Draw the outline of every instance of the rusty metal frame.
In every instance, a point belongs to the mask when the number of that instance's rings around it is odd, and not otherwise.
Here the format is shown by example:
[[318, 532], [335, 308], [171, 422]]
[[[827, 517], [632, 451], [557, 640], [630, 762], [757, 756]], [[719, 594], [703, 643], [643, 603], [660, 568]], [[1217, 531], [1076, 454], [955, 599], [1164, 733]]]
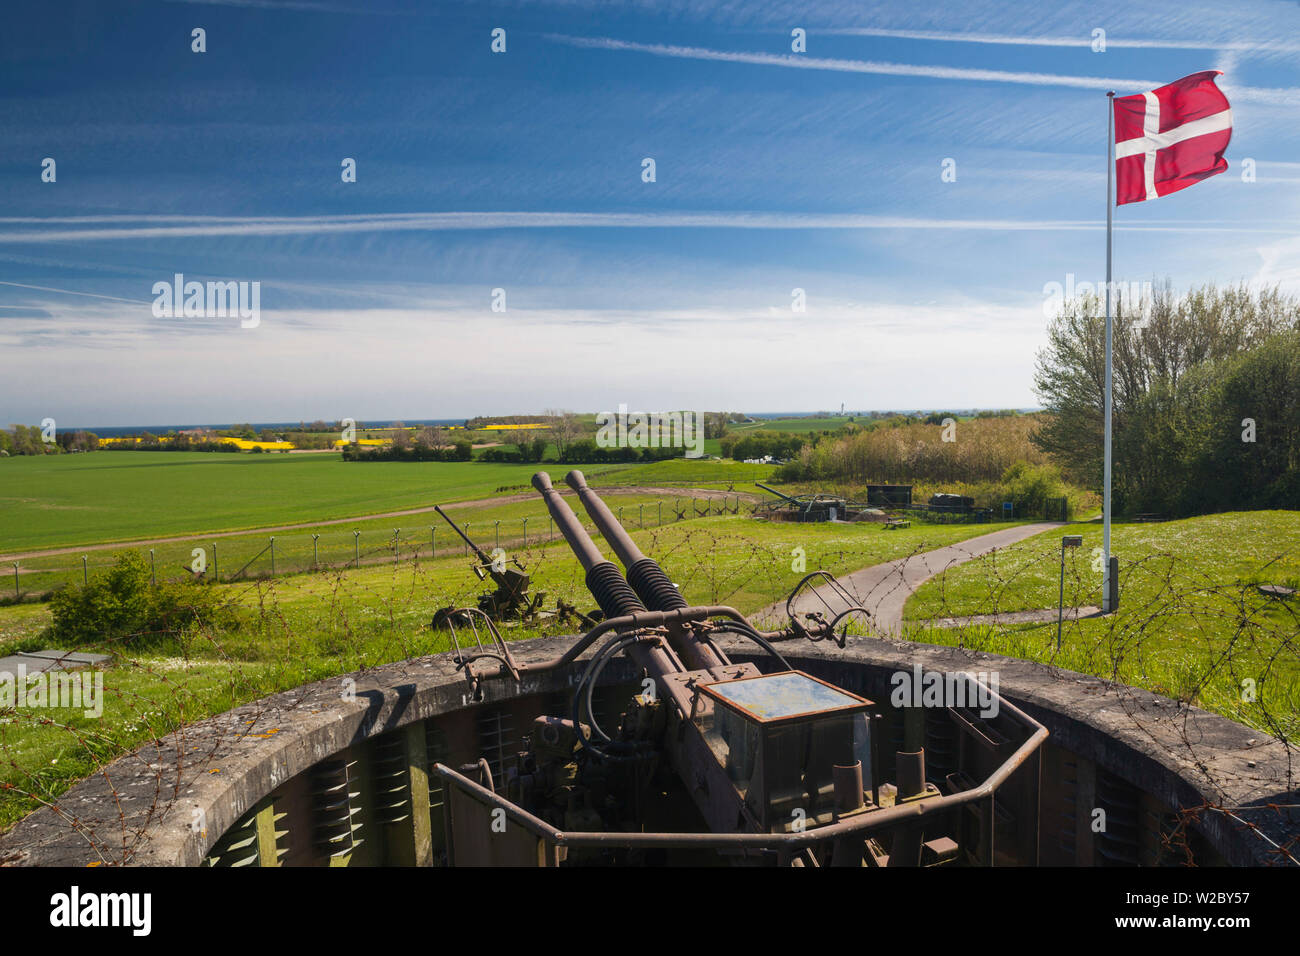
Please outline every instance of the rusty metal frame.
[[[803, 637], [813, 642], [829, 638], [842, 649], [845, 645], [847, 635], [834, 636], [834, 628], [845, 618], [854, 613], [863, 613], [870, 623], [873, 619], [872, 612], [857, 602], [857, 598], [830, 572], [820, 569], [805, 575], [793, 588], [786, 600], [786, 611], [793, 637]], [[810, 595], [817, 598], [833, 617], [828, 623], [821, 611], [805, 612], [804, 617], [816, 623], [818, 627], [810, 629], [799, 622], [794, 606], [797, 599], [812, 580], [821, 578], [826, 586], [846, 607], [837, 614], [830, 603], [815, 587], [808, 589]]]
[[[520, 668], [514, 660], [505, 641], [489, 615], [479, 608], [469, 606], [455, 609], [447, 619], [454, 651], [454, 660], [458, 669], [464, 669], [467, 677], [472, 683], [484, 676], [499, 676], [497, 675], [475, 675], [470, 665], [479, 660], [487, 658], [499, 661], [510, 675], [517, 682], [521, 680]], [[464, 614], [468, 619], [479, 653], [467, 658], [461, 648], [457, 635], [454, 620], [455, 614]], [[482, 638], [474, 621], [475, 616], [481, 617], [492, 639], [492, 650], [485, 649]]]
[[570, 832], [562, 831], [443, 764], [435, 764], [433, 771], [448, 784], [455, 785], [482, 802], [503, 810], [507, 817], [536, 836], [556, 846], [606, 848], [643, 848], [647, 847], [710, 848], [721, 850], [764, 850], [797, 851], [845, 837], [864, 837], [873, 832], [898, 823], [912, 823], [970, 804], [987, 803], [991, 808], [996, 790], [1038, 747], [1047, 736], [1047, 729], [1040, 726], [1012, 756], [980, 786], [960, 793], [924, 799], [870, 812], [802, 832], [768, 833], [653, 832], [649, 833], [597, 832]]
[[1004, 711], [1032, 732], [1007, 759], [978, 786], [953, 794], [924, 798], [862, 814], [801, 832], [769, 833], [654, 832], [650, 833], [578, 832], [562, 831], [442, 763], [436, 763], [432, 771], [449, 784], [459, 787], [480, 801], [503, 810], [507, 817], [536, 836], [557, 846], [605, 848], [670, 847], [728, 850], [778, 850], [784, 852], [803, 850], [838, 838], [862, 836], [895, 824], [911, 823], [971, 804], [987, 804], [985, 813], [991, 813], [995, 791], [1036, 752], [1049, 733], [1044, 726], [999, 696]]

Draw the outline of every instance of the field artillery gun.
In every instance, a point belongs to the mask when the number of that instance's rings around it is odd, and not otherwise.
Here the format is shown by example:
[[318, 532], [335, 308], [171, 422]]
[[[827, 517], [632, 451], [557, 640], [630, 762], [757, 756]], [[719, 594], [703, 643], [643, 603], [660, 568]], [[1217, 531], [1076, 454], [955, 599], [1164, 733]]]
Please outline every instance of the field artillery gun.
[[766, 502], [758, 507], [757, 513], [773, 519], [806, 522], [819, 522], [831, 520], [849, 520], [860, 507], [851, 505], [846, 499], [840, 496], [817, 493], [789, 496], [759, 482], [754, 482], [758, 487], [778, 497], [780, 502]]
[[[901, 866], [1036, 861], [1038, 843], [994, 846], [1018, 819], [1038, 827], [1038, 749], [1048, 731], [969, 674], [949, 675], [951, 682], [993, 708], [977, 713], [963, 702], [911, 714], [922, 723], [950, 719], [956, 742], [952, 771], [928, 778], [925, 752], [915, 733], [904, 733], [903, 749], [888, 754], [875, 702], [791, 666], [775, 642], [830, 637], [831, 621], [816, 621], [763, 633], [732, 607], [690, 605], [655, 560], [645, 556], [576, 470], [565, 478], [627, 572], [604, 557], [544, 472], [532, 479], [572, 551], [605, 618], [555, 659], [517, 662], [504, 642], [457, 658], [476, 700], [485, 700], [493, 681], [525, 683], [538, 673], [581, 664], [566, 713], [537, 715], [522, 750], [495, 780], [469, 766], [433, 766], [445, 789], [444, 820], [449, 862], [456, 865], [693, 862], [804, 866]], [[635, 677], [619, 719], [601, 727], [593, 697], [602, 674], [619, 658]], [[756, 662], [731, 659], [721, 639], [731, 648], [757, 646]]]
[[[550, 619], [567, 620], [571, 617], [576, 618], [582, 626], [591, 626], [596, 620], [560, 599], [555, 610], [544, 610], [545, 592], [530, 593], [531, 578], [523, 564], [515, 558], [507, 558], [503, 549], [497, 548], [491, 555], [478, 546], [438, 505], [435, 510], [454, 530], [478, 559], [478, 563], [471, 565], [471, 570], [480, 581], [492, 580], [496, 588], [479, 596], [476, 610], [492, 622], [520, 622], [526, 624], [536, 624]], [[465, 627], [473, 624], [471, 609], [449, 606], [436, 610], [431, 624], [437, 630], [458, 623]]]

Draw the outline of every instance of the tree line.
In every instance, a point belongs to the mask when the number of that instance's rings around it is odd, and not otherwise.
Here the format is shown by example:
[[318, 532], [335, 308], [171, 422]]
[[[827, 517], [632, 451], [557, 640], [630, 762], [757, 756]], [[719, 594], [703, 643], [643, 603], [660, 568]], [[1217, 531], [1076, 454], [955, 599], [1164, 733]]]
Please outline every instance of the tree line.
[[85, 430], [65, 431], [55, 431], [50, 442], [45, 442], [42, 427], [13, 424], [6, 430], [0, 428], [0, 456], [27, 456], [92, 451], [98, 447], [98, 436]]
[[[1207, 285], [1179, 296], [1166, 280], [1143, 302], [1119, 299], [1113, 319], [1113, 489], [1115, 510], [1120, 513], [1155, 513], [1179, 516], [1231, 510], [1300, 506], [1300, 301], [1277, 290]], [[1038, 356], [1034, 385], [1050, 414], [1032, 439], [1070, 479], [1100, 490], [1103, 471], [1104, 381], [1104, 302], [1096, 295], [1065, 303], [1050, 327], [1048, 345]]]

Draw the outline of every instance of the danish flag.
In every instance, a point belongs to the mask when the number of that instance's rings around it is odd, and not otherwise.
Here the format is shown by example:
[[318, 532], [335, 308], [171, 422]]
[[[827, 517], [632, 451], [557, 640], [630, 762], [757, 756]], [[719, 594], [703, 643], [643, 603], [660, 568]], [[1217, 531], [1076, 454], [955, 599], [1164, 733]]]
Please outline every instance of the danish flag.
[[1211, 70], [1193, 74], [1150, 92], [1113, 99], [1115, 142], [1116, 205], [1144, 201], [1171, 194], [1228, 169], [1228, 164], [1223, 155], [1231, 139], [1232, 113], [1227, 99], [1214, 80], [1223, 71]]

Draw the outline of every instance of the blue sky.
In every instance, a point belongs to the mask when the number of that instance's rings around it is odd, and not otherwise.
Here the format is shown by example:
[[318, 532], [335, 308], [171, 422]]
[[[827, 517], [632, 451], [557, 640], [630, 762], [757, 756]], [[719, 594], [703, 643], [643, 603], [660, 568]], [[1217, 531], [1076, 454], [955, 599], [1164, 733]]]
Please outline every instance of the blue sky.
[[[230, 2], [46, 3], [11, 12], [0, 42], [0, 420], [74, 425], [316, 418], [413, 419], [568, 408], [849, 409], [1031, 406], [1034, 353], [1045, 343], [1044, 285], [1104, 278], [1105, 89], [1136, 93], [1202, 69], [1218, 68], [1235, 114], [1229, 172], [1178, 194], [1117, 212], [1116, 279], [1275, 284], [1300, 293], [1300, 5], [1279, 2], [1043, 3], [583, 3]], [[154, 317], [152, 286], [178, 272], [193, 280], [261, 282], [261, 324], [243, 329], [237, 319]], [[807, 53], [791, 52], [793, 28], [807, 30]], [[340, 181], [343, 158], [357, 160], [357, 182]], [[192, 28], [206, 29], [206, 53], [191, 52]], [[43, 158], [56, 159], [57, 182], [41, 182]], [[642, 182], [643, 158], [655, 159], [657, 182]], [[506, 30], [506, 53], [489, 49], [496, 27]], [[506, 312], [491, 311], [494, 288], [506, 290]], [[793, 288], [806, 290], [806, 312], [791, 309]], [[1255, 160], [1256, 181], [1242, 182], [1242, 159]], [[1106, 30], [1106, 52], [1091, 50], [1093, 30]], [[940, 177], [950, 157], [957, 180]]]

